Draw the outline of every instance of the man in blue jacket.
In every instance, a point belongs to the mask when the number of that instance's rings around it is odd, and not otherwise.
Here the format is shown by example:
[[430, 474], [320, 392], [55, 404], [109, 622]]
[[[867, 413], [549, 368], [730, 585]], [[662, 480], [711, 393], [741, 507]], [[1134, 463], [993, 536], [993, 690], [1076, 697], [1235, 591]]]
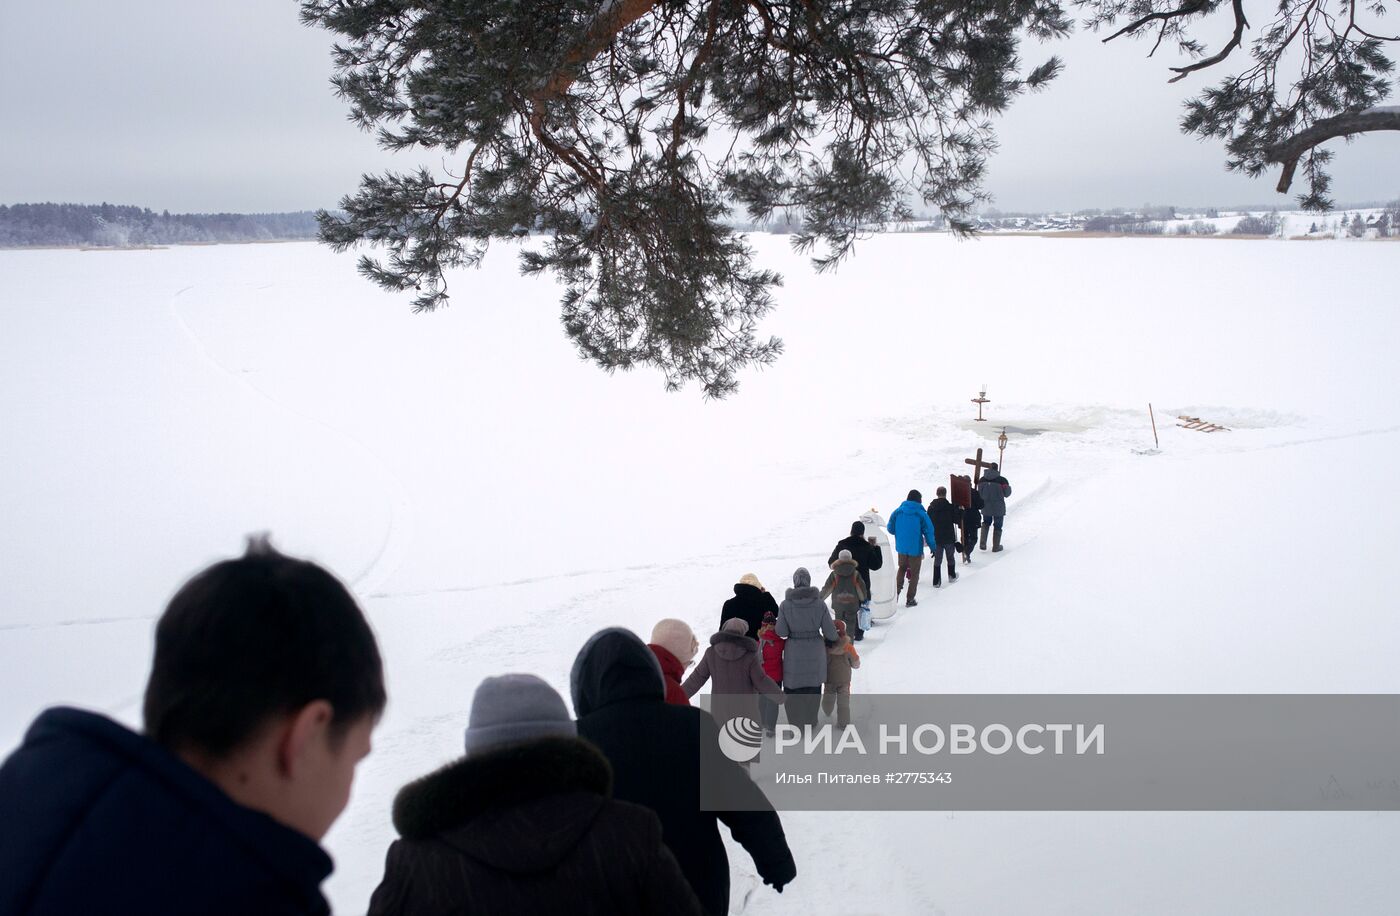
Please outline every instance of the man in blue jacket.
[[144, 699], [145, 734], [138, 734], [102, 715], [58, 707], [40, 714], [19, 747], [0, 767], [0, 912], [8, 916], [176, 916], [322, 916], [330, 911], [319, 887], [333, 866], [318, 842], [346, 805], [356, 765], [369, 751], [370, 733], [386, 703], [381, 661], [372, 631], [349, 591], [329, 573], [313, 563], [286, 557], [258, 539], [243, 557], [216, 564], [188, 581], [174, 597], [156, 626], [154, 660]]
[[936, 547], [935, 534], [931, 519], [922, 505], [921, 492], [911, 489], [906, 500], [888, 516], [887, 529], [894, 537], [897, 556], [897, 594], [903, 590], [904, 582], [908, 578], [908, 592], [906, 598], [906, 607], [917, 606], [916, 594], [925, 540], [931, 555]]

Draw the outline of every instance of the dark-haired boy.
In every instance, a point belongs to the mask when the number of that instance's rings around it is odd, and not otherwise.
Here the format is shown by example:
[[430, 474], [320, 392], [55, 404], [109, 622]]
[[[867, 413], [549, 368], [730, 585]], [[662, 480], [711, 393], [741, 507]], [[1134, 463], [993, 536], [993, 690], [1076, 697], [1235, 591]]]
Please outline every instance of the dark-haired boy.
[[61, 914], [328, 914], [320, 886], [333, 867], [318, 842], [344, 809], [357, 763], [370, 751], [370, 734], [386, 702], [381, 662], [374, 636], [351, 594], [329, 572], [312, 563], [287, 557], [255, 540], [243, 557], [219, 563], [198, 574], [178, 591], [157, 624], [154, 659], [144, 703], [145, 735], [139, 735], [103, 716], [70, 708], [50, 708], [31, 725], [22, 745], [0, 767], [0, 913], [45, 916]]

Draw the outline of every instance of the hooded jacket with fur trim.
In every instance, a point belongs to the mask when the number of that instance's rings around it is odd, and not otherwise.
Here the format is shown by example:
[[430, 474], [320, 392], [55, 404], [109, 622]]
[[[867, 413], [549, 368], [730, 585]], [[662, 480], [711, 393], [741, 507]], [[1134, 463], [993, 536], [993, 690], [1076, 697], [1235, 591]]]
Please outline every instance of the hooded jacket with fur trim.
[[712, 681], [712, 701], [711, 712], [717, 722], [725, 722], [738, 714], [757, 720], [759, 712], [757, 696], [763, 694], [781, 703], [783, 695], [778, 685], [765, 673], [757, 641], [744, 635], [721, 631], [710, 638], [710, 643], [696, 668], [682, 686], [688, 696], [694, 696], [707, 681]]
[[604, 757], [584, 740], [552, 736], [461, 759], [402, 788], [394, 802], [393, 819], [401, 838], [390, 847], [383, 881], [370, 900], [369, 916], [424, 916], [440, 914], [700, 914], [700, 905], [669, 849], [664, 845], [657, 816], [644, 808], [610, 799], [612, 773]]
[[837, 636], [833, 616], [816, 587], [808, 585], [788, 589], [781, 605], [775, 630], [785, 641], [783, 659], [784, 689], [820, 687], [825, 680], [826, 666], [825, 640], [834, 640]]

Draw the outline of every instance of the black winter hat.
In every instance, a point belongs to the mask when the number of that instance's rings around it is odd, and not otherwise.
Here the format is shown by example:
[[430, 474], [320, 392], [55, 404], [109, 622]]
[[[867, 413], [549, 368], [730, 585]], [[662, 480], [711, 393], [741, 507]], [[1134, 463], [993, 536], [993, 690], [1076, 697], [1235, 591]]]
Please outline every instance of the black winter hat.
[[851, 535], [857, 537], [863, 536], [865, 531], [865, 526], [863, 522], [858, 520], [851, 525]]

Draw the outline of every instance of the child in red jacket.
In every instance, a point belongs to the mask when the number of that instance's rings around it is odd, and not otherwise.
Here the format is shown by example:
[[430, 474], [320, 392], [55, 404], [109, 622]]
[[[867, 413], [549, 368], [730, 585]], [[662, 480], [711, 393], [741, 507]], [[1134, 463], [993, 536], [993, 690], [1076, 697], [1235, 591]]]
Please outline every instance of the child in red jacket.
[[[768, 611], [764, 614], [758, 634], [764, 672], [776, 683], [781, 686], [783, 678], [783, 653], [785, 640], [777, 635], [775, 630], [776, 618], [772, 611]], [[761, 694], [759, 698], [762, 725], [766, 735], [772, 736], [775, 732], [778, 714], [778, 703]]]

